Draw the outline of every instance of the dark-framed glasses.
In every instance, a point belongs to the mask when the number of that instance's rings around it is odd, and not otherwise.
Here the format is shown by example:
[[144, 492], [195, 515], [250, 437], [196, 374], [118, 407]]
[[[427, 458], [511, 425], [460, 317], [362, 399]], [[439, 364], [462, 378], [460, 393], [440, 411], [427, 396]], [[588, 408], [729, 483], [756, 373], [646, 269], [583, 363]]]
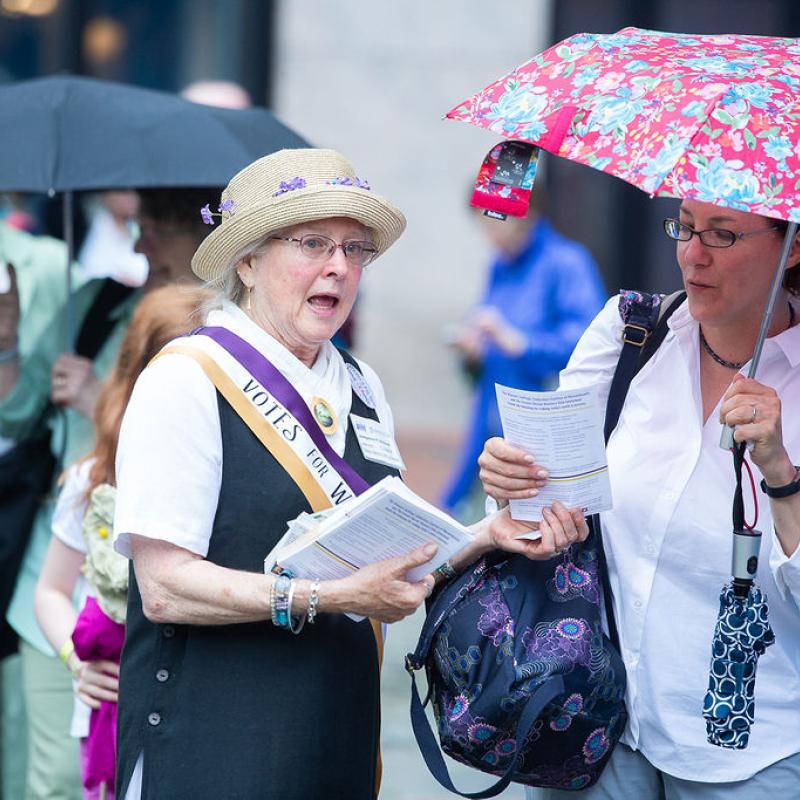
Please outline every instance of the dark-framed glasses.
[[348, 262], [356, 266], [365, 267], [378, 255], [378, 250], [371, 242], [360, 240], [350, 240], [340, 243], [326, 236], [319, 234], [306, 234], [299, 238], [279, 235], [270, 236], [269, 239], [297, 243], [303, 255], [310, 260], [320, 260], [332, 258], [337, 248], [341, 249]]
[[677, 241], [689, 241], [695, 234], [705, 246], [717, 248], [725, 248], [733, 246], [739, 240], [753, 235], [780, 230], [779, 226], [774, 226], [753, 231], [738, 233], [725, 229], [709, 229], [698, 231], [674, 218], [668, 218], [663, 221], [664, 232], [670, 238]]

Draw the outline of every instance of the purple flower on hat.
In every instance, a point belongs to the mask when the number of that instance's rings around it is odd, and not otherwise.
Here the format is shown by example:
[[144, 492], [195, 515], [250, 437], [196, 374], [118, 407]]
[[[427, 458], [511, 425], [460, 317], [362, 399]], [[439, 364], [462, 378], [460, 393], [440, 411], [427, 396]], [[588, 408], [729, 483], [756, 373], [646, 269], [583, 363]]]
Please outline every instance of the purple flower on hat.
[[213, 212], [210, 211], [209, 204], [207, 204], [199, 210], [203, 221], [206, 225], [214, 225]]
[[288, 181], [282, 181], [279, 185], [279, 189], [272, 195], [275, 197], [294, 190], [305, 188], [306, 182], [304, 178], [297, 176]]
[[227, 211], [231, 216], [234, 215], [234, 199], [227, 199], [220, 204], [218, 208], [218, 212], [223, 212]]
[[371, 190], [370, 184], [367, 180], [357, 177], [351, 178], [347, 176], [343, 176], [334, 178], [328, 181], [328, 185], [351, 186], [355, 186], [362, 189]]

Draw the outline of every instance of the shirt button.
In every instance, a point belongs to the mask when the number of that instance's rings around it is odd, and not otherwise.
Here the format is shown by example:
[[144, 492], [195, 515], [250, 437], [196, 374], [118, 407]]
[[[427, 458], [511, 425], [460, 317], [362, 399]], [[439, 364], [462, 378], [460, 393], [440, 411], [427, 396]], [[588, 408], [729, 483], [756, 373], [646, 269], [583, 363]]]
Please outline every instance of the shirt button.
[[636, 598], [633, 602], [633, 606], [636, 610], [640, 610], [642, 607], [642, 601]]
[[165, 682], [169, 679], [170, 675], [169, 670], [161, 668], [156, 673], [156, 677], [157, 681], [161, 682]]
[[175, 633], [175, 627], [172, 625], [165, 625], [162, 629], [163, 636], [166, 638], [170, 638], [174, 637]]
[[647, 544], [645, 548], [645, 552], [646, 554], [651, 556], [656, 554], [656, 549], [654, 545], [652, 544]]
[[151, 712], [148, 716], [148, 723], [152, 726], [158, 726], [161, 722], [161, 715], [156, 712]]

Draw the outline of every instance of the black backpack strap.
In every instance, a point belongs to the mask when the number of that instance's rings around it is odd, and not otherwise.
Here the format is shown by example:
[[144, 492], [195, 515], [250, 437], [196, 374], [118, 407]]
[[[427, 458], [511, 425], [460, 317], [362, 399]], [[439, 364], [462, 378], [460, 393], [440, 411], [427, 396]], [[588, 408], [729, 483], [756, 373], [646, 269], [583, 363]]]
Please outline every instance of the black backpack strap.
[[528, 699], [520, 717], [517, 727], [515, 755], [500, 779], [486, 790], [470, 793], [459, 792], [453, 783], [442, 754], [421, 703], [416, 683], [413, 668], [408, 667], [412, 682], [411, 703], [410, 708], [412, 727], [421, 753], [430, 772], [444, 788], [465, 798], [480, 800], [497, 796], [510, 784], [515, 771], [526, 739], [533, 725], [549, 702], [565, 692], [564, 680], [558, 674], [544, 682]]
[[[671, 315], [686, 300], [686, 292], [679, 291], [665, 297], [628, 292], [621, 293], [620, 307], [625, 325], [623, 332], [623, 346], [611, 384], [606, 410], [604, 433], [606, 444], [618, 422], [632, 380], [655, 353], [668, 332], [668, 321]], [[620, 641], [613, 613], [613, 597], [608, 576], [607, 564], [603, 546], [599, 515], [595, 514], [590, 519], [599, 559], [600, 572], [610, 640], [619, 651]]]
[[96, 294], [92, 303], [84, 318], [76, 342], [75, 353], [93, 361], [110, 334], [116, 322], [112, 312], [136, 290], [132, 287], [127, 286], [107, 277]]

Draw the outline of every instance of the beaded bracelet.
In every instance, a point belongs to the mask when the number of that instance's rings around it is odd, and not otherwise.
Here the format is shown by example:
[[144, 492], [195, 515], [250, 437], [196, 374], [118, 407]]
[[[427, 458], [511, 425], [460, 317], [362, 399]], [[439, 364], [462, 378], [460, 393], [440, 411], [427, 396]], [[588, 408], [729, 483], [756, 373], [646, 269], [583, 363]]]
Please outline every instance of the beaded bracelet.
[[320, 581], [316, 580], [312, 585], [308, 601], [307, 616], [307, 620], [309, 624], [314, 624], [317, 614], [317, 608], [319, 600]]
[[457, 576], [457, 572], [449, 560], [443, 563], [433, 571], [435, 576], [440, 576], [444, 581], [448, 581]]
[[273, 625], [281, 628], [290, 629], [288, 608], [289, 606], [289, 592], [292, 586], [292, 582], [286, 575], [278, 575], [273, 584], [273, 590], [271, 598], [271, 617]]

